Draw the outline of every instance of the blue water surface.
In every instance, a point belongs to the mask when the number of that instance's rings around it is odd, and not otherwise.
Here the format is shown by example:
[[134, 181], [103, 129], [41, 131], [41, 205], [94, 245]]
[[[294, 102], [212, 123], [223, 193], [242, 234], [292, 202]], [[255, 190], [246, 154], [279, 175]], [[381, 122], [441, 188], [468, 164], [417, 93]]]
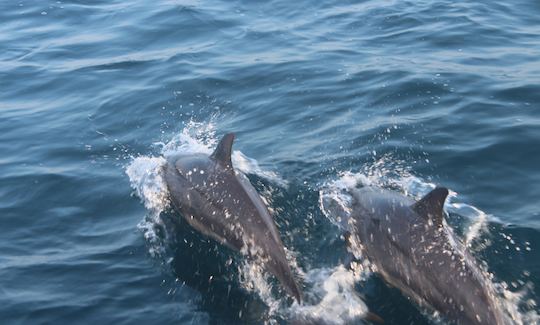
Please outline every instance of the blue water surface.
[[[242, 286], [241, 273], [224, 267], [232, 253], [197, 235], [187, 225], [167, 226], [162, 231], [176, 234], [157, 255], [154, 241], [165, 236], [158, 232], [153, 240], [142, 224], [152, 213], [126, 171], [137, 157], [160, 157], [164, 144], [202, 124], [208, 131], [193, 135], [193, 139], [207, 145], [229, 130], [237, 133], [236, 148], [274, 178], [255, 172], [248, 175], [258, 190], [269, 198], [285, 243], [294, 254], [301, 271], [336, 267], [345, 253], [345, 243], [320, 206], [321, 189], [348, 173], [395, 172], [402, 181], [413, 176], [418, 183], [443, 185], [458, 193], [454, 200], [475, 209], [470, 215], [449, 214], [457, 230], [482, 215], [488, 216], [475, 257], [485, 261], [495, 281], [520, 297], [503, 298], [518, 310], [524, 323], [535, 322], [540, 291], [540, 2], [529, 0], [385, 1], [209, 1], [31, 1], [0, 1], [0, 318], [4, 324], [58, 324], [71, 323], [136, 324], [239, 324], [287, 322], [287, 313], [272, 313], [267, 300]], [[428, 324], [433, 320], [400, 293], [373, 276], [355, 285], [364, 302], [389, 324]], [[165, 209], [161, 216], [173, 220], [175, 213]]]

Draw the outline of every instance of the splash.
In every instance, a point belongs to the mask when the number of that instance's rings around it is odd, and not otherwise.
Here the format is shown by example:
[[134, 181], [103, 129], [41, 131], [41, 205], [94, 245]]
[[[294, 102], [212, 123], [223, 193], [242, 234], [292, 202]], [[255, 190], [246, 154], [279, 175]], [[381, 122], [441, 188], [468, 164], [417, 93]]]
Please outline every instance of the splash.
[[260, 263], [256, 263], [249, 261], [242, 261], [239, 267], [239, 276], [240, 285], [249, 292], [256, 293], [268, 308], [267, 314], [270, 318], [279, 315], [280, 311], [286, 308], [284, 299], [278, 299], [273, 296], [272, 291], [272, 286], [270, 282], [269, 274], [265, 271]]
[[167, 143], [159, 142], [155, 143], [156, 146], [162, 148], [160, 154], [167, 157], [181, 153], [186, 154], [202, 153], [208, 155], [212, 153], [212, 149], [217, 145], [218, 141], [216, 134], [216, 128], [215, 123], [211, 122], [205, 123], [189, 121], [181, 131], [181, 132], [175, 135]]
[[291, 318], [319, 323], [340, 325], [341, 324], [347, 324], [352, 321], [364, 318], [369, 309], [355, 290], [355, 284], [367, 278], [367, 273], [363, 271], [363, 266], [356, 264], [351, 271], [340, 265], [333, 268], [323, 268], [310, 270], [306, 275], [306, 284], [312, 287], [307, 294], [310, 300], [318, 301], [313, 304], [295, 305], [290, 309]]
[[288, 182], [279, 176], [276, 172], [272, 171], [265, 170], [259, 166], [257, 160], [250, 158], [245, 155], [240, 151], [234, 150], [231, 157], [234, 167], [239, 170], [245, 174], [254, 174], [271, 182], [283, 188], [287, 188]]
[[520, 290], [516, 291], [509, 290], [512, 287], [516, 287], [516, 284], [509, 284], [505, 282], [494, 283], [494, 287], [496, 292], [499, 296], [505, 310], [514, 323], [522, 325], [529, 324], [540, 324], [540, 316], [537, 311], [537, 303], [532, 299], [527, 298], [534, 289], [530, 283], [525, 284]]
[[303, 274], [304, 284], [308, 287], [304, 293], [306, 301], [301, 305], [296, 302], [289, 306], [284, 298], [277, 298], [272, 293], [272, 286], [268, 275], [259, 264], [245, 261], [239, 266], [240, 283], [246, 290], [257, 294], [268, 307], [266, 324], [275, 324], [279, 323], [278, 319], [284, 319], [288, 321], [304, 323], [320, 323], [338, 325], [347, 324], [364, 318], [368, 312], [368, 308], [356, 291], [355, 286], [358, 282], [366, 280], [370, 273], [365, 264], [353, 263], [351, 271], [341, 265], [331, 268], [317, 268]]
[[147, 209], [151, 211], [161, 212], [168, 204], [166, 185], [162, 173], [162, 167], [166, 162], [163, 157], [138, 157], [127, 167], [126, 172], [130, 180], [132, 187]]
[[145, 217], [138, 225], [149, 245], [149, 254], [154, 257], [162, 256], [164, 253], [164, 246], [161, 238], [158, 234], [157, 228], [163, 225], [159, 216], [162, 211], [166, 209], [169, 204], [166, 185], [162, 173], [162, 168], [166, 162], [163, 157], [139, 157], [134, 159], [126, 169], [126, 173], [130, 179], [131, 185], [135, 192], [149, 212]]
[[[433, 183], [427, 182], [412, 174], [411, 170], [401, 161], [393, 161], [390, 156], [384, 156], [372, 164], [365, 165], [361, 171], [356, 173], [349, 171], [341, 172], [338, 178], [323, 185], [319, 193], [319, 206], [321, 210], [330, 221], [340, 227], [344, 227], [343, 220], [348, 219], [351, 211], [352, 198], [349, 193], [350, 189], [367, 186], [395, 189], [418, 200], [437, 186]], [[476, 239], [486, 232], [488, 221], [499, 221], [494, 217], [487, 214], [475, 207], [460, 201], [459, 194], [451, 190], [445, 204], [444, 209], [446, 213], [457, 214], [466, 218], [467, 223], [465, 243], [469, 246]]]
[[[156, 146], [161, 147], [161, 154], [165, 157], [167, 157], [182, 153], [183, 154], [189, 154], [200, 153], [210, 155], [217, 144], [219, 140], [216, 133], [216, 128], [214, 122], [204, 123], [190, 121], [183, 130], [172, 138], [169, 142], [165, 143], [161, 142], [155, 143]], [[263, 169], [255, 159], [248, 157], [239, 150], [233, 150], [231, 158], [234, 168], [242, 173], [256, 175], [267, 180], [272, 183], [282, 187], [287, 187], [287, 182], [279, 176], [276, 172]]]
[[368, 312], [368, 308], [355, 289], [355, 285], [360, 281], [366, 280], [371, 273], [369, 262], [351, 263], [351, 269], [347, 269], [342, 265], [331, 268], [321, 268], [313, 269], [305, 273], [301, 270], [296, 261], [296, 257], [292, 251], [287, 250], [287, 254], [292, 269], [302, 278], [306, 288], [304, 292], [304, 303], [300, 305], [295, 301], [289, 306], [287, 302], [285, 293], [278, 295], [279, 298], [272, 294], [273, 287], [270, 283], [269, 274], [265, 272], [260, 264], [244, 261], [239, 270], [241, 285], [250, 292], [255, 292], [269, 308], [267, 312], [268, 319], [267, 323], [273, 324], [278, 323], [277, 319], [284, 319], [288, 321], [304, 323], [319, 323], [340, 325], [363, 319]]

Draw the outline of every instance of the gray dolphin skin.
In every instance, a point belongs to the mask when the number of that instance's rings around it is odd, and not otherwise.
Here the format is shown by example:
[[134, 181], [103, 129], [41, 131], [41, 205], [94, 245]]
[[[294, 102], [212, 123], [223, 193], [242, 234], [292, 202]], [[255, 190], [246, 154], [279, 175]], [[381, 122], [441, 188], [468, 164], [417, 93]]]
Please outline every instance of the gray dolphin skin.
[[164, 172], [165, 179], [170, 195], [170, 199], [177, 210], [193, 228], [221, 243], [248, 256], [259, 262], [271, 273], [276, 277], [289, 294], [301, 303], [302, 293], [295, 279], [287, 260], [285, 250], [276, 226], [267, 208], [258, 194], [245, 175], [234, 170], [231, 160], [232, 145], [235, 137], [233, 133], [229, 133], [222, 138], [212, 155], [198, 154], [180, 155], [169, 157]]
[[353, 201], [352, 217], [349, 221], [351, 240], [358, 240], [362, 254], [375, 266], [377, 271], [388, 284], [397, 288], [421, 307], [430, 309], [439, 313], [445, 320], [454, 324], [499, 325], [512, 323], [503, 313], [502, 308], [498, 302], [491, 284], [463, 245], [451, 234], [443, 222], [443, 206], [448, 193], [447, 188], [436, 188], [417, 202], [396, 192], [372, 187], [363, 187], [352, 191]]

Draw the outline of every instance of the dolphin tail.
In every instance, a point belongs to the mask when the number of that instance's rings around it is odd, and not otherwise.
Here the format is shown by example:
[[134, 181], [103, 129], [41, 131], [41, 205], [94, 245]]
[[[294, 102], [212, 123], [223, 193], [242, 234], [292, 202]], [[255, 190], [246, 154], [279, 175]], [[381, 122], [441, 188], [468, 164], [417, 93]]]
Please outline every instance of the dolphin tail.
[[371, 322], [380, 324], [384, 324], [384, 320], [381, 317], [374, 313], [368, 311], [365, 316], [364, 319], [365, 319]]
[[294, 296], [298, 303], [301, 304], [303, 300], [303, 293], [294, 277], [293, 278], [292, 271], [290, 275], [288, 278], [288, 283], [286, 287], [292, 296]]
[[303, 294], [301, 289], [297, 282], [285, 256], [282, 258], [272, 259], [267, 266], [270, 272], [274, 274], [288, 294], [295, 298], [299, 304], [302, 303], [303, 298]]

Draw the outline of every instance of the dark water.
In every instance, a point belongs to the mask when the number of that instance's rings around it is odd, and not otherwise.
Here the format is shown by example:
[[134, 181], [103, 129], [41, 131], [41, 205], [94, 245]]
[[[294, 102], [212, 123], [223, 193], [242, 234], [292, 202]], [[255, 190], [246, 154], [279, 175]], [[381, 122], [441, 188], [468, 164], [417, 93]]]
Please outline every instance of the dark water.
[[[309, 303], [319, 312], [341, 323], [343, 318], [331, 308], [347, 302], [360, 309], [362, 302], [391, 324], [426, 324], [431, 319], [397, 291], [388, 287], [376, 276], [362, 276], [349, 283], [364, 297], [359, 301], [346, 297], [327, 305], [317, 303], [317, 286], [333, 275], [339, 278], [338, 262], [345, 254], [345, 245], [331, 221], [333, 210], [326, 211], [320, 201], [340, 183], [364, 177], [418, 195], [434, 184], [445, 185], [457, 193], [447, 207], [450, 223], [463, 240], [472, 236], [474, 256], [487, 262], [495, 286], [508, 287], [500, 297], [516, 314], [516, 322], [537, 323], [540, 272], [540, 3], [531, 0], [501, 1], [168, 1], [1, 1], [0, 6], [0, 316], [2, 323], [155, 323], [220, 324], [284, 322], [293, 309], [271, 281], [256, 281], [237, 256], [192, 232], [185, 224], [174, 222], [176, 215], [165, 207], [165, 194], [154, 169], [165, 150], [207, 150], [224, 131], [237, 132], [237, 160], [272, 208], [283, 237], [305, 276]], [[265, 293], [265, 282], [273, 293]]]

